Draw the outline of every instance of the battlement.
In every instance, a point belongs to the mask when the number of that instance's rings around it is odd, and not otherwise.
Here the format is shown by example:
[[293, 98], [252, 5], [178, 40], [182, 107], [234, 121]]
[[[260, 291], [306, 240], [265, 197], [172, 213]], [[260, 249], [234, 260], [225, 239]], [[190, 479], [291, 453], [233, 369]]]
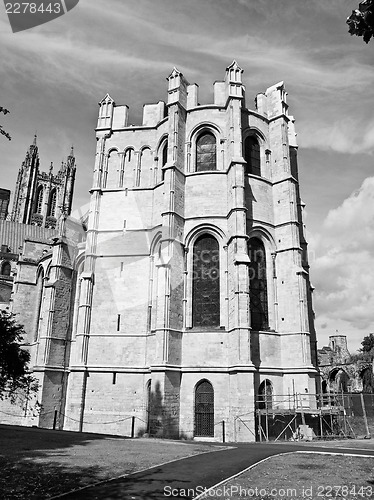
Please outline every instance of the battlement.
[[[226, 68], [225, 77], [222, 81], [214, 81], [213, 86], [213, 102], [201, 105], [199, 101], [199, 87], [197, 83], [190, 84], [184, 75], [175, 67], [167, 78], [168, 85], [167, 94], [167, 103], [161, 100], [156, 103], [144, 103], [142, 120], [140, 125], [129, 124], [129, 107], [125, 105], [117, 105], [108, 93], [99, 103], [99, 113], [97, 127], [97, 132], [123, 129], [130, 127], [157, 127], [168, 115], [168, 108], [176, 104], [188, 111], [205, 106], [210, 107], [226, 108], [230, 100], [239, 99], [242, 108], [245, 108], [245, 87], [242, 81], [243, 70], [235, 60]], [[287, 92], [282, 81], [268, 88], [265, 92], [257, 94], [255, 101], [255, 107], [254, 111], [268, 119], [273, 119], [280, 115], [288, 115], [288, 105], [286, 101]]]

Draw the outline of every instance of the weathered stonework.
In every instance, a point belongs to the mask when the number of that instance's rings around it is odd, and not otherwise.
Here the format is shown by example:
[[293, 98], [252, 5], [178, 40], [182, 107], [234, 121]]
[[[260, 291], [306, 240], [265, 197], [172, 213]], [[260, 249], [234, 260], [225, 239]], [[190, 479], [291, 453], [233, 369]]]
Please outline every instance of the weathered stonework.
[[352, 356], [348, 350], [346, 336], [342, 335], [334, 335], [329, 337], [329, 345], [318, 350], [318, 363], [320, 368], [322, 385], [322, 389], [324, 393], [339, 393], [355, 392], [374, 393], [374, 377], [373, 362], [370, 356], [360, 355]]
[[[226, 70], [225, 81], [214, 83], [214, 103], [198, 105], [198, 87], [190, 84], [176, 68], [168, 78], [168, 101], [144, 106], [142, 126], [128, 125], [128, 106], [117, 106], [109, 94], [101, 101], [96, 132], [97, 145], [85, 244], [67, 244], [63, 237], [56, 240], [46, 256], [37, 262], [44, 270], [43, 287], [34, 271], [34, 294], [41, 305], [37, 331], [28, 333], [34, 340], [34, 370], [43, 382], [40, 397], [44, 409], [37, 424], [50, 427], [57, 412], [59, 428], [136, 435], [146, 433], [168, 437], [207, 437], [251, 442], [256, 436], [255, 414], [256, 396], [264, 384], [277, 396], [298, 393], [316, 394], [316, 344], [297, 169], [297, 148], [293, 117], [289, 116], [283, 82], [273, 86], [257, 96], [255, 110], [247, 109], [241, 69], [235, 61]], [[197, 291], [196, 265], [210, 276], [212, 289]], [[196, 253], [202, 240], [214, 248]], [[250, 245], [261, 245], [260, 259]]]

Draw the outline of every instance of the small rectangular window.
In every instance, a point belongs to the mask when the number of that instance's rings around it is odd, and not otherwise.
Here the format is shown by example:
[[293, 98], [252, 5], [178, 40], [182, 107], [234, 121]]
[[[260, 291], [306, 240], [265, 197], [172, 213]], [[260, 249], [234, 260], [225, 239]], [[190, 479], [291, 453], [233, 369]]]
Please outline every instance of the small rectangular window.
[[117, 316], [117, 331], [120, 331], [120, 328], [121, 316], [119, 313]]
[[115, 372], [113, 372], [112, 384], [115, 385], [116, 383], [116, 379], [117, 373]]

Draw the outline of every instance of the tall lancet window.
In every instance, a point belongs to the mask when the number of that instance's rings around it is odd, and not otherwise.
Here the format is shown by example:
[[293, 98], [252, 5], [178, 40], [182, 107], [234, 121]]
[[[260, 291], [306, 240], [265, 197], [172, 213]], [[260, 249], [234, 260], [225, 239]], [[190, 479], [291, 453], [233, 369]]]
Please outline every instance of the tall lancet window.
[[216, 327], [220, 325], [220, 291], [219, 268], [219, 245], [217, 240], [211, 235], [206, 234], [199, 237], [195, 242], [193, 254], [193, 287], [192, 291], [193, 327]]
[[37, 190], [36, 197], [35, 213], [41, 214], [42, 213], [43, 197], [43, 187], [41, 186], [39, 186]]
[[195, 391], [195, 422], [194, 435], [204, 437], [214, 437], [214, 390], [212, 384], [207, 380], [202, 380], [197, 384]]
[[266, 266], [266, 260], [265, 249], [262, 241], [257, 238], [250, 238], [248, 245], [248, 252], [250, 260], [249, 271], [249, 291], [251, 322], [251, 328], [256, 331], [268, 329], [268, 310], [267, 289]]
[[248, 136], [245, 140], [244, 145], [244, 156], [247, 166], [246, 172], [254, 175], [261, 176], [260, 153], [260, 148], [259, 143], [256, 137], [252, 136]]
[[55, 188], [51, 193], [50, 197], [48, 215], [55, 217], [56, 211], [56, 209], [57, 193]]
[[162, 182], [163, 181], [165, 176], [165, 170], [162, 168], [167, 164], [168, 156], [168, 141], [166, 140], [163, 145], [162, 148], [161, 168], [162, 169], [161, 178]]
[[216, 139], [214, 135], [210, 132], [206, 132], [199, 136], [196, 142], [196, 171], [209, 171], [216, 170]]

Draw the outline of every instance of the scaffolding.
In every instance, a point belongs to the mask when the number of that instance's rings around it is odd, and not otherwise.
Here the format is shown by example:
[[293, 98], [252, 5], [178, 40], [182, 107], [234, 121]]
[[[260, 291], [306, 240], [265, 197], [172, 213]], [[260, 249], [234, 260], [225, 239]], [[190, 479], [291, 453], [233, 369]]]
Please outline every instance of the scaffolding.
[[256, 400], [256, 432], [258, 441], [276, 441], [281, 439], [291, 441], [321, 439], [329, 439], [357, 437], [357, 433], [354, 428], [357, 423], [357, 418], [362, 418], [365, 437], [370, 437], [370, 434], [364, 401], [362, 394], [324, 393], [325, 394], [296, 393], [276, 396], [260, 394]]

